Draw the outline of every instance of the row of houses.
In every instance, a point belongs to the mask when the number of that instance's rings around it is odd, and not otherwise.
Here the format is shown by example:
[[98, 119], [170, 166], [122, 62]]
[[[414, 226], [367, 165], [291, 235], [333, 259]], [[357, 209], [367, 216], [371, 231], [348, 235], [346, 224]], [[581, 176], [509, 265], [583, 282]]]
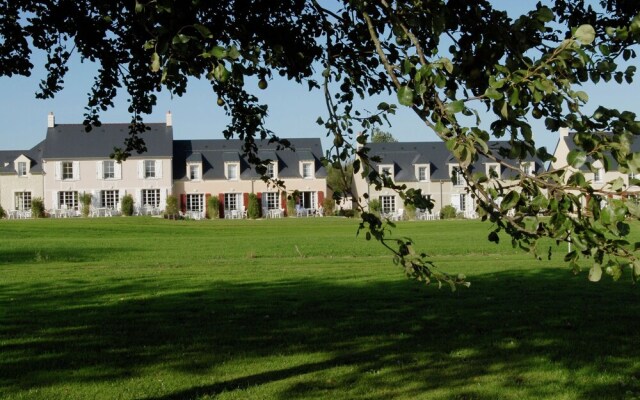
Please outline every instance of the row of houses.
[[[86, 133], [82, 124], [56, 124], [54, 114], [49, 114], [46, 138], [31, 149], [14, 151], [0, 151], [0, 205], [6, 210], [30, 210], [33, 198], [42, 198], [46, 209], [53, 214], [58, 210], [78, 210], [80, 193], [90, 193], [94, 209], [119, 209], [124, 194], [131, 194], [137, 207], [164, 210], [168, 195], [179, 197], [181, 211], [204, 214], [209, 196], [217, 196], [221, 205], [220, 218], [242, 211], [247, 207], [249, 194], [256, 193], [264, 211], [286, 209], [286, 197], [295, 190], [298, 194], [297, 207], [304, 209], [319, 209], [331, 194], [327, 184], [327, 172], [320, 161], [324, 154], [320, 140], [307, 138], [289, 139], [295, 151], [278, 149], [275, 144], [264, 142], [258, 144], [260, 159], [272, 160], [267, 169], [267, 176], [285, 181], [286, 189], [278, 188], [264, 182], [241, 153], [241, 140], [174, 140], [171, 114], [167, 113], [166, 122], [146, 124], [151, 129], [143, 134], [147, 151], [119, 163], [109, 158], [109, 154], [128, 137], [128, 124], [105, 124]], [[382, 173], [387, 174], [397, 183], [420, 189], [435, 202], [436, 211], [449, 204], [468, 217], [474, 217], [475, 204], [466, 187], [466, 183], [457, 172], [460, 166], [441, 142], [399, 142], [395, 143], [369, 143], [370, 155], [382, 157], [382, 161], [374, 166]], [[516, 179], [518, 174], [536, 174], [546, 168], [540, 160], [533, 158], [521, 161], [516, 170], [502, 168], [501, 164], [482, 158], [469, 167], [476, 172], [481, 171], [497, 180], [506, 181]], [[379, 199], [383, 213], [391, 214], [403, 207], [400, 197], [388, 188], [376, 193], [370, 182], [358, 174], [354, 179], [353, 192], [358, 198]], [[564, 160], [573, 146], [568, 130], [562, 130], [555, 154], [558, 160]], [[602, 185], [621, 174], [597, 170], [593, 172], [585, 171], [587, 179]], [[495, 141], [488, 144], [494, 147], [506, 146], [506, 142]], [[629, 177], [622, 175], [628, 185]]]

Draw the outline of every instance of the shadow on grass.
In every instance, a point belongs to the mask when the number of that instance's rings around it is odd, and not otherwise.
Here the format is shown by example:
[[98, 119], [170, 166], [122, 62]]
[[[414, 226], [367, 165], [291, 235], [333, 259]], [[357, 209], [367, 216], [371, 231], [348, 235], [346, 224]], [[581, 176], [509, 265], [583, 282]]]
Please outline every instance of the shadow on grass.
[[[171, 370], [183, 375], [207, 378], [210, 384], [177, 385], [146, 397], [158, 400], [201, 398], [235, 390], [277, 384], [277, 397], [325, 397], [333, 393], [350, 393], [349, 398], [382, 399], [396, 397], [417, 397], [463, 399], [524, 398], [553, 398], [560, 392], [568, 398], [622, 398], [627, 393], [640, 394], [638, 379], [640, 294], [627, 283], [590, 285], [582, 276], [572, 280], [564, 271], [543, 271], [533, 274], [500, 273], [476, 278], [472, 289], [455, 293], [426, 289], [410, 281], [351, 286], [311, 281], [280, 281], [266, 285], [211, 282], [209, 287], [196, 287], [174, 293], [169, 283], [134, 281], [122, 286], [56, 287], [1, 286], [0, 305], [0, 394], [17, 396], [27, 390], [73, 382], [119, 381], [144, 375], [146, 369]], [[597, 377], [604, 371], [614, 371], [628, 380], [594, 379], [585, 385], [583, 377]], [[245, 372], [222, 372], [224, 365], [234, 365]]]

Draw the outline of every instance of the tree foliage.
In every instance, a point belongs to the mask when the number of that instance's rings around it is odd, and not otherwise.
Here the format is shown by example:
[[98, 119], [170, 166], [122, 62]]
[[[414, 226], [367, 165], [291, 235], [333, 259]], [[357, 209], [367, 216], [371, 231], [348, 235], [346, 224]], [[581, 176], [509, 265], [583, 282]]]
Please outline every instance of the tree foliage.
[[371, 138], [371, 142], [374, 143], [389, 143], [398, 142], [398, 141], [391, 133], [378, 128], [374, 128], [372, 132]]
[[[540, 257], [539, 238], [551, 237], [560, 243], [571, 240], [575, 250], [565, 257], [574, 270], [590, 264], [594, 281], [604, 271], [616, 278], [629, 269], [634, 280], [640, 276], [640, 263], [636, 250], [640, 245], [629, 241], [630, 219], [640, 218], [640, 206], [619, 200], [627, 188], [618, 181], [596, 190], [578, 167], [593, 168], [594, 163], [632, 173], [640, 173], [640, 154], [632, 152], [630, 145], [640, 129], [635, 113], [598, 106], [593, 113], [584, 111], [589, 97], [582, 84], [614, 81], [623, 84], [634, 80], [637, 44], [640, 38], [640, 3], [626, 0], [557, 0], [534, 4], [531, 11], [513, 18], [487, 0], [339, 1], [329, 10], [314, 0], [260, 1], [233, 0], [218, 2], [164, 0], [146, 1], [48, 0], [0, 2], [0, 75], [29, 74], [33, 67], [30, 61], [32, 48], [43, 49], [49, 55], [39, 97], [51, 97], [62, 88], [70, 54], [76, 52], [100, 66], [90, 91], [85, 118], [87, 129], [99, 123], [99, 112], [113, 106], [113, 99], [121, 89], [130, 97], [131, 135], [124, 149], [114, 152], [116, 158], [124, 158], [132, 151], [144, 151], [142, 116], [152, 110], [156, 101], [155, 93], [163, 88], [179, 96], [187, 90], [187, 77], [207, 79], [230, 118], [224, 137], [239, 136], [251, 163], [259, 163], [254, 140], [261, 138], [282, 142], [263, 125], [268, 109], [254, 93], [252, 76], [262, 89], [275, 74], [323, 92], [328, 112], [316, 121], [327, 129], [335, 144], [325, 162], [338, 169], [355, 156], [354, 172], [364, 174], [375, 186], [396, 189], [407, 204], [429, 209], [433, 206], [418, 190], [407, 190], [373, 170], [364, 136], [355, 135], [378, 127], [399, 106], [382, 101], [372, 114], [356, 108], [357, 99], [393, 92], [400, 106], [411, 108], [426, 127], [436, 133], [457, 160], [482, 218], [493, 223], [489, 239], [498, 241], [500, 231], [510, 234], [513, 244]], [[390, 238], [388, 224], [362, 209], [361, 229], [390, 248], [409, 275], [428, 282], [434, 279], [456, 285], [464, 280], [439, 272], [424, 254], [416, 252], [410, 240]], [[520, 172], [518, 165], [527, 155], [551, 162], [553, 157], [535, 143], [529, 119], [542, 117], [551, 132], [565, 126], [577, 132], [574, 139], [577, 149], [565, 160], [555, 160], [554, 167], [534, 177]], [[471, 173], [468, 167], [480, 157], [488, 158], [519, 175], [515, 185], [489, 185], [486, 175]], [[508, 146], [489, 148], [487, 142], [491, 136], [508, 141]], [[480, 117], [490, 120], [490, 130], [480, 128]], [[602, 208], [600, 199], [613, 199]]]

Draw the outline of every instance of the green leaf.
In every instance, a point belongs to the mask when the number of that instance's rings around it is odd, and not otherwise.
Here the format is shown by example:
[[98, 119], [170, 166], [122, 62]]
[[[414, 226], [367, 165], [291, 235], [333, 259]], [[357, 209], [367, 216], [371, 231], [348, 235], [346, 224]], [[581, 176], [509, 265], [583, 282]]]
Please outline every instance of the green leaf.
[[160, 60], [159, 56], [157, 52], [154, 52], [151, 57], [151, 67], [150, 67], [153, 72], [158, 72], [160, 69]]
[[571, 150], [567, 156], [567, 161], [569, 165], [575, 168], [580, 168], [586, 161], [586, 155], [584, 152], [577, 150]]
[[602, 274], [602, 269], [600, 265], [598, 264], [594, 264], [590, 270], [589, 272], [588, 279], [593, 282], [597, 282], [601, 280]]
[[501, 210], [504, 211], [509, 210], [515, 207], [518, 202], [520, 198], [519, 194], [515, 191], [512, 191], [507, 194], [503, 200], [500, 205]]
[[585, 24], [577, 28], [574, 36], [578, 41], [584, 45], [588, 45], [592, 43], [595, 39], [596, 33], [594, 28], [591, 25]]
[[464, 108], [464, 101], [462, 100], [459, 100], [448, 103], [446, 106], [448, 112], [453, 114], [461, 112]]
[[503, 98], [503, 94], [498, 91], [494, 88], [492, 87], [488, 87], [485, 92], [485, 96], [493, 100], [498, 100]]
[[589, 97], [587, 93], [583, 91], [577, 91], [576, 93], [575, 91], [575, 96], [580, 100], [585, 103], [587, 103], [589, 99]]
[[223, 83], [226, 82], [230, 74], [230, 73], [225, 67], [223, 64], [218, 64], [214, 70], [214, 75], [215, 79]]
[[215, 58], [220, 59], [224, 58], [226, 55], [226, 51], [223, 47], [219, 46], [215, 46], [208, 52], [215, 57]]
[[397, 94], [398, 100], [401, 105], [408, 106], [412, 106], [414, 103], [414, 93], [412, 89], [407, 86], [401, 86]]

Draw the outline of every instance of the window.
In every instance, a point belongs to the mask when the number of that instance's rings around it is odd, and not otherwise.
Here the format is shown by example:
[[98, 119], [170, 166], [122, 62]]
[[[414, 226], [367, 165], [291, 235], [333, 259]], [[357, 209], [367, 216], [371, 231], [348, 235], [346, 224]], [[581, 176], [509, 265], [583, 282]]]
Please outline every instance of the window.
[[25, 162], [18, 162], [17, 165], [17, 172], [19, 177], [23, 177], [27, 175], [27, 163]]
[[418, 166], [417, 169], [417, 177], [418, 181], [422, 181], [422, 182], [430, 180], [429, 179], [429, 168], [426, 166]]
[[74, 179], [73, 162], [64, 161], [66, 162], [62, 162], [62, 180], [72, 180]]
[[594, 172], [594, 182], [595, 182], [599, 183], [603, 181], [604, 171], [604, 169], [602, 168], [596, 168]]
[[460, 207], [459, 211], [461, 211], [463, 212], [467, 210], [466, 194], [460, 194], [459, 197], [460, 195], [459, 203]]
[[533, 163], [529, 162], [526, 162], [521, 164], [521, 168], [523, 172], [524, 175], [533, 175], [534, 170], [533, 166], [534, 167]]
[[316, 200], [317, 198], [317, 192], [307, 191], [303, 192], [300, 192], [299, 203], [300, 207], [302, 208], [309, 209], [313, 209], [317, 208], [317, 204]]
[[453, 181], [454, 186], [463, 186], [465, 185], [465, 181], [464, 176], [460, 167], [458, 166], [452, 166], [450, 170], [451, 177], [452, 183]]
[[65, 208], [69, 210], [78, 210], [78, 191], [62, 191], [58, 193], [58, 203], [60, 208]]
[[381, 165], [379, 168], [379, 174], [386, 176], [393, 177], [393, 169], [391, 165]]
[[237, 163], [227, 163], [226, 166], [226, 176], [228, 180], [238, 180], [239, 172], [239, 164]]
[[310, 179], [314, 178], [314, 163], [312, 162], [303, 162], [302, 165], [302, 178], [305, 179]]
[[186, 194], [186, 211], [195, 211], [200, 212], [204, 211], [204, 194]]
[[395, 212], [395, 196], [380, 196], [380, 198], [381, 212], [387, 214], [385, 213], [390, 213]]
[[102, 166], [103, 171], [102, 176], [103, 179], [115, 179], [115, 161], [109, 160], [105, 161], [103, 161]]
[[15, 209], [23, 211], [25, 210], [29, 210], [31, 209], [31, 205], [32, 199], [31, 192], [19, 192], [15, 193]]
[[500, 164], [494, 163], [490, 163], [486, 165], [487, 170], [486, 168], [487, 177], [490, 179], [499, 179], [501, 175], [500, 170]]
[[100, 204], [102, 208], [116, 209], [119, 202], [119, 190], [102, 190], [100, 193]]
[[224, 198], [224, 207], [225, 211], [238, 210], [240, 209], [241, 199], [241, 194], [239, 193], [225, 193]]
[[159, 207], [160, 205], [160, 189], [143, 189], [142, 192], [142, 205], [146, 205], [154, 207]]
[[200, 180], [201, 178], [200, 168], [200, 164], [189, 164], [188, 167], [189, 175], [189, 179], [192, 180]]
[[151, 178], [155, 178], [156, 176], [156, 164], [155, 160], [144, 160], [144, 178], [148, 179]]
[[269, 210], [274, 209], [278, 209], [280, 208], [278, 192], [264, 192], [263, 191], [262, 196], [263, 207], [269, 209]]
[[266, 176], [273, 179], [276, 178], [277, 178], [277, 170], [275, 162], [272, 162], [265, 167], [267, 167]]

